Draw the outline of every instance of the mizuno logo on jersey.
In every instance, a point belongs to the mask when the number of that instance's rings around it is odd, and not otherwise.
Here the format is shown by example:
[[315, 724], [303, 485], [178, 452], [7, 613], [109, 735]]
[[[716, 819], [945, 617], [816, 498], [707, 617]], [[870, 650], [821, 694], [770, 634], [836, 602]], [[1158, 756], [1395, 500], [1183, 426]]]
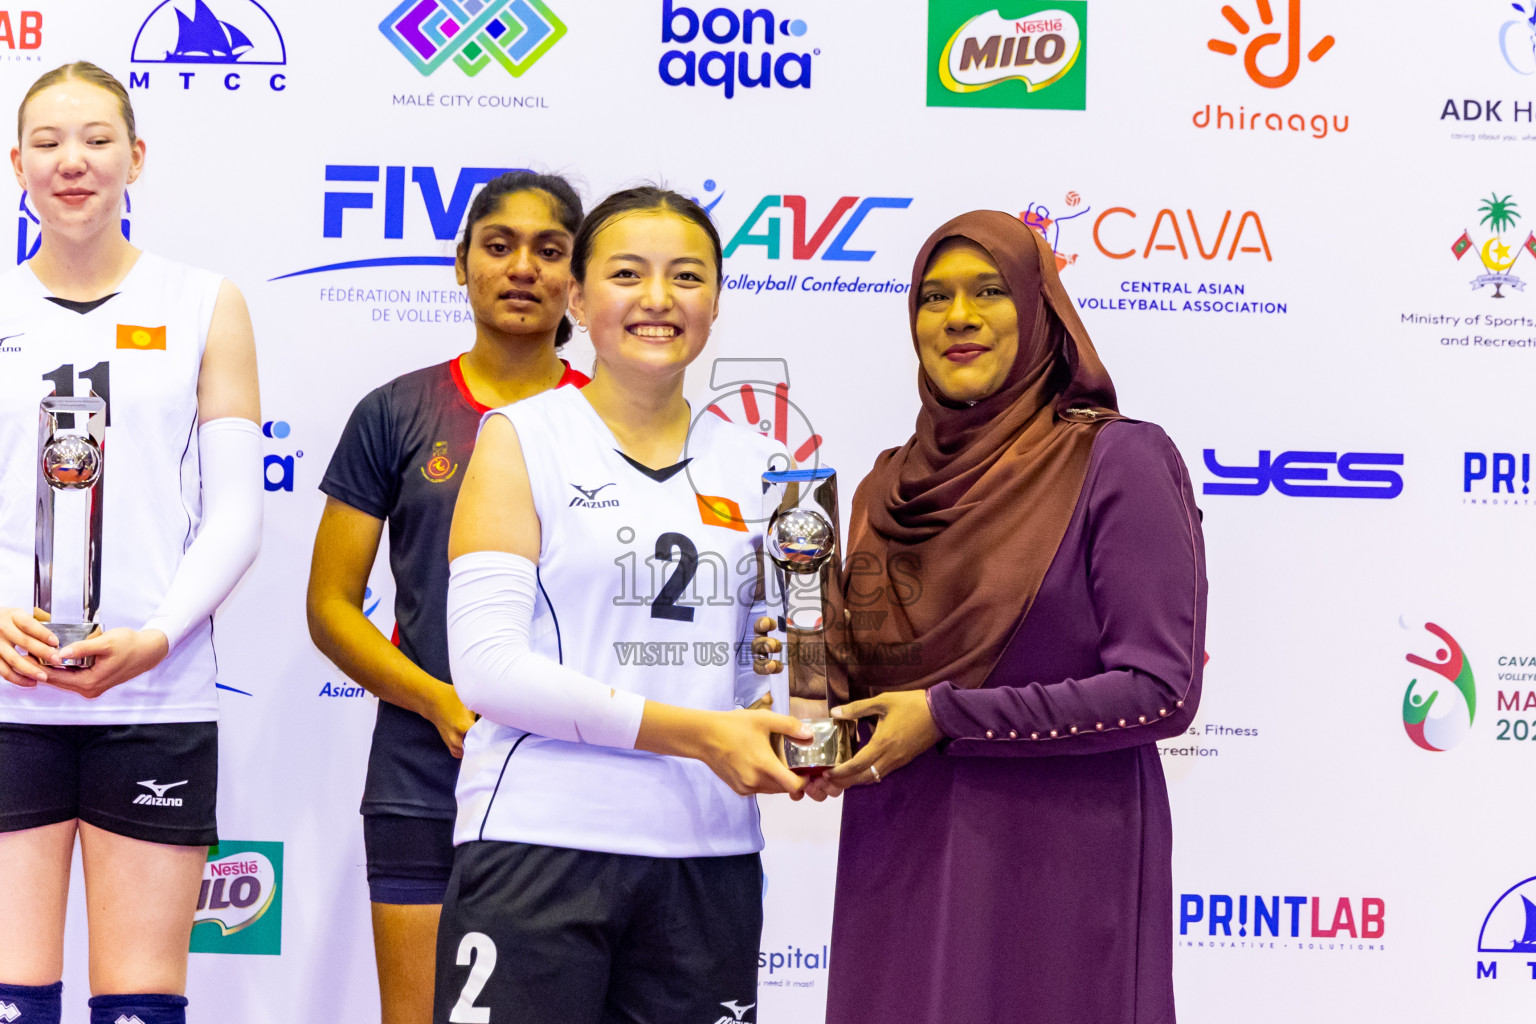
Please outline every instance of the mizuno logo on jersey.
[[724, 1002], [719, 1005], [731, 1011], [732, 1016], [721, 1016], [713, 1024], [735, 1024], [742, 1021], [746, 1012], [754, 1007], [755, 1003], [743, 1006], [734, 1001]]
[[[0, 353], [19, 353], [21, 349], [20, 345], [6, 344], [13, 339], [24, 336], [24, 332], [5, 336], [0, 336]], [[7, 1020], [7, 1024], [10, 1022], [5, 1018], [3, 1009], [0, 1009], [0, 1020]]]
[[571, 500], [568, 507], [598, 508], [619, 507], [619, 501], [615, 498], [611, 498], [600, 501], [596, 500], [597, 494], [608, 487], [614, 486], [613, 482], [600, 485], [595, 488], [585, 488], [574, 483], [570, 485], [579, 492], [580, 496]]
[[158, 784], [156, 780], [139, 781], [137, 784], [151, 790], [152, 793], [138, 794], [132, 802], [137, 805], [177, 807], [183, 806], [183, 800], [179, 797], [168, 797], [164, 794], [173, 788], [187, 784], [187, 780], [166, 784]]
[[166, 349], [166, 326], [147, 327], [117, 324], [116, 349], [147, 351]]

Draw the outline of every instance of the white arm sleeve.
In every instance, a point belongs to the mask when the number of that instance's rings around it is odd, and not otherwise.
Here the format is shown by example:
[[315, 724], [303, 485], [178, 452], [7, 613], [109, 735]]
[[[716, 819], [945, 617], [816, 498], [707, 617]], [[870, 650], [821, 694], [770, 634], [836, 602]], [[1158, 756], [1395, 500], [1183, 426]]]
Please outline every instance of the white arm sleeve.
[[447, 634], [451, 673], [456, 690], [466, 706], [490, 720], [506, 726], [557, 739], [633, 750], [646, 703], [639, 694], [617, 690], [532, 650], [529, 639], [537, 585], [535, 564], [521, 556], [495, 550], [463, 554], [451, 562], [447, 605]]
[[173, 650], [195, 624], [210, 617], [232, 590], [255, 559], [261, 540], [263, 493], [261, 430], [251, 420], [231, 417], [203, 422], [198, 432], [203, 510], [201, 529], [184, 554], [159, 607], [142, 628], [161, 630]]

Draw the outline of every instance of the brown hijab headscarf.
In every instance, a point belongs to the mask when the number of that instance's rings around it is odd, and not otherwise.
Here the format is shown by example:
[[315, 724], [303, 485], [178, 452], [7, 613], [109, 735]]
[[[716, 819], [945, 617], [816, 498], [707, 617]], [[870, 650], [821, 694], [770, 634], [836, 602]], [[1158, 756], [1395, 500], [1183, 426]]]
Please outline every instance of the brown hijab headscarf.
[[[1058, 277], [1054, 253], [1042, 236], [1008, 213], [978, 210], [955, 218], [934, 232], [916, 255], [908, 304], [914, 343], [921, 284], [935, 250], [948, 239], [967, 238], [989, 252], [1018, 307], [1019, 343], [1015, 362], [998, 392], [969, 406], [947, 400], [920, 366], [918, 383], [922, 406], [913, 436], [903, 447], [882, 453], [855, 493], [845, 551], [843, 602], [851, 614], [834, 650], [831, 678], [835, 699], [854, 700], [891, 690], [922, 689], [946, 680], [966, 689], [982, 686], [1028, 612], [1073, 516], [1098, 430], [1118, 416], [1114, 387]], [[843, 627], [842, 608], [833, 607], [831, 626]]]

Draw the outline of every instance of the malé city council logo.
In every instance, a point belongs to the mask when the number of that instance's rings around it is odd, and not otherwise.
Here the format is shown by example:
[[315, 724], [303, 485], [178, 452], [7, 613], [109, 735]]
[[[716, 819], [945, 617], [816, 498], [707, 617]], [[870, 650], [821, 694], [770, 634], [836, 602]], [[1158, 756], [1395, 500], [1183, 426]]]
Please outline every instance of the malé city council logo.
[[1055, 3], [1024, 3], [1004, 17], [1001, 8], [986, 9], [986, 0], [929, 0], [927, 105], [1083, 110], [1086, 106], [1087, 0], [1059, 0]]
[[1475, 719], [1476, 691], [1472, 668], [1461, 647], [1448, 631], [1430, 621], [1423, 626], [1443, 643], [1431, 660], [1410, 652], [1406, 656], [1407, 662], [1440, 677], [1413, 678], [1405, 691], [1402, 706], [1403, 724], [1410, 739], [1423, 750], [1443, 752], [1457, 745], [1468, 734]]
[[566, 26], [542, 0], [404, 0], [379, 25], [380, 30], [423, 75], [431, 75], [450, 59], [468, 76], [474, 77], [494, 61], [514, 77], [520, 77], [566, 34]]
[[1485, 272], [1472, 279], [1471, 286], [1474, 292], [1492, 284], [1494, 291], [1490, 298], [1505, 299], [1502, 289], [1506, 286], [1523, 292], [1525, 283], [1510, 272], [1522, 253], [1528, 252], [1536, 257], [1536, 233], [1529, 233], [1524, 242], [1518, 246], [1504, 241], [1504, 233], [1513, 230], [1520, 217], [1518, 207], [1511, 195], [1500, 197], [1494, 193], [1480, 204], [1479, 211], [1482, 215], [1479, 222], [1495, 233], [1478, 248], [1469, 230], [1464, 230], [1450, 248], [1458, 262], [1470, 251], [1477, 247]]

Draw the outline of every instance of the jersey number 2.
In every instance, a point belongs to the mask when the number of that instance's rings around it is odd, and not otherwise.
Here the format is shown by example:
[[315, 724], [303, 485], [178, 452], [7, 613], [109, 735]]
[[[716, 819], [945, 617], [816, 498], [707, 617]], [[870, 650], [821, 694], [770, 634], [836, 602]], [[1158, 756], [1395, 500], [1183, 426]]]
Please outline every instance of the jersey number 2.
[[494, 941], [486, 934], [479, 932], [469, 932], [464, 935], [458, 949], [456, 962], [460, 966], [472, 966], [458, 1000], [451, 1010], [448, 1019], [451, 1024], [490, 1024], [490, 1007], [475, 1006], [475, 1002], [496, 966], [497, 952]]
[[676, 551], [677, 568], [666, 581], [652, 602], [651, 611], [652, 618], [683, 622], [694, 622], [694, 608], [677, 606], [677, 599], [682, 596], [697, 572], [698, 554], [695, 544], [685, 535], [675, 532], [668, 532], [660, 535], [656, 541], [655, 556], [657, 561], [672, 562]]

